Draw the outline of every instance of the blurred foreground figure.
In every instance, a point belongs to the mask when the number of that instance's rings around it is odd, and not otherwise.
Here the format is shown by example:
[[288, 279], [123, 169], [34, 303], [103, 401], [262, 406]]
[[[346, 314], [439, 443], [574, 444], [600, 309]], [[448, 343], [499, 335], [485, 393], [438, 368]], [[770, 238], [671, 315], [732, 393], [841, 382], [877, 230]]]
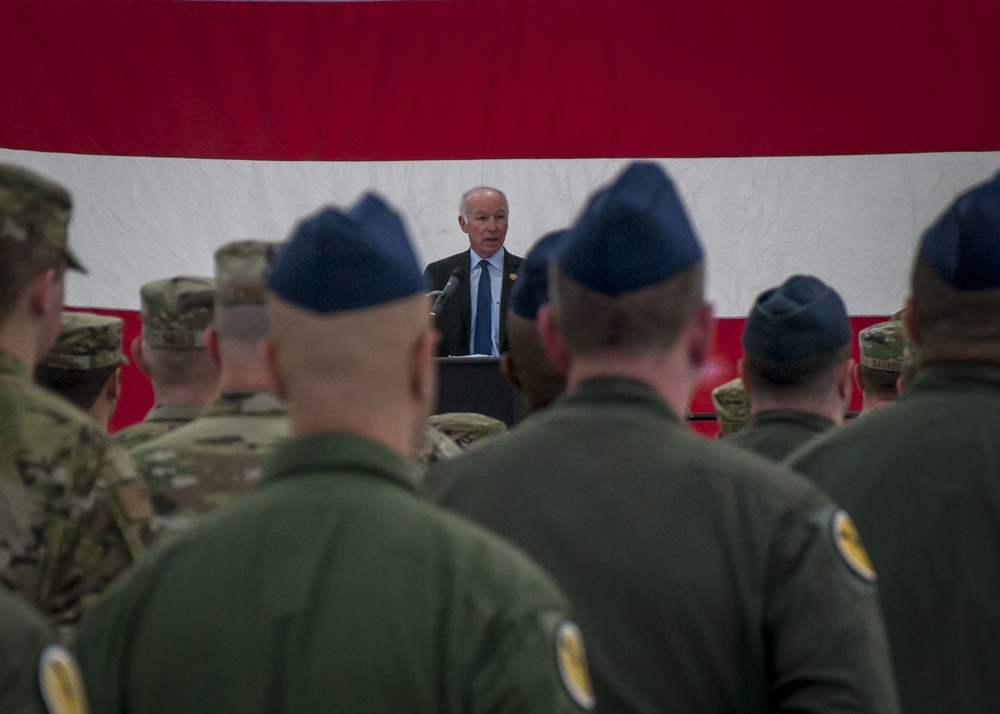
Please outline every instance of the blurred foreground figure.
[[550, 303], [537, 314], [543, 342], [553, 366], [568, 373], [567, 396], [525, 421], [505, 438], [443, 464], [441, 503], [488, 526], [520, 545], [554, 575], [577, 607], [590, 650], [597, 699], [603, 712], [896, 712], [896, 699], [873, 577], [859, 577], [851, 565], [864, 551], [850, 539], [850, 519], [813, 485], [773, 463], [692, 434], [681, 419], [711, 349], [711, 307], [703, 301], [703, 253], [671, 181], [656, 164], [636, 163], [592, 199], [551, 262]]
[[120, 318], [80, 312], [62, 312], [61, 329], [56, 344], [35, 370], [36, 383], [54, 391], [88, 414], [105, 431], [114, 414], [121, 391], [121, 366], [128, 363], [122, 352], [122, 322]]
[[98, 593], [144, 549], [145, 527], [152, 514], [147, 492], [125, 451], [110, 444], [107, 435], [82, 411], [32, 382], [32, 368], [48, 354], [60, 332], [66, 268], [84, 270], [66, 244], [72, 200], [64, 188], [26, 170], [0, 164], [0, 585], [36, 605], [56, 625], [69, 627], [79, 618], [84, 601]]
[[875, 412], [851, 427], [818, 440], [791, 457], [790, 464], [822, 486], [853, 513], [878, 572], [882, 606], [889, 635], [903, 709], [910, 713], [1000, 712], [1000, 428], [1000, 176], [964, 194], [923, 234], [912, 271], [911, 293], [905, 315], [908, 332], [919, 347], [922, 364], [893, 408]]
[[144, 284], [140, 289], [142, 324], [142, 334], [131, 342], [131, 351], [137, 365], [151, 380], [155, 404], [142, 421], [115, 433], [115, 440], [130, 449], [170, 432], [194, 419], [217, 390], [218, 368], [207, 351], [204, 339], [205, 329], [212, 324], [214, 296], [214, 279], [197, 276], [178, 276]]
[[476, 526], [442, 511], [420, 497], [417, 470], [408, 460], [418, 445], [436, 389], [437, 332], [431, 327], [423, 279], [400, 218], [378, 198], [369, 194], [346, 212], [328, 207], [299, 224], [268, 275], [269, 354], [274, 378], [289, 407], [291, 440], [276, 447], [258, 487], [238, 502], [162, 544], [95, 608], [81, 630], [77, 648], [97, 713], [226, 712], [567, 712], [594, 706], [580, 630], [567, 618], [569, 606], [552, 581], [523, 554]]
[[778, 461], [822, 432], [842, 425], [851, 399], [853, 361], [850, 355], [853, 334], [845, 305], [837, 292], [814, 276], [794, 275], [779, 286], [766, 291], [757, 298], [747, 319], [742, 338], [744, 354], [738, 366], [750, 403], [750, 420], [728, 443]]

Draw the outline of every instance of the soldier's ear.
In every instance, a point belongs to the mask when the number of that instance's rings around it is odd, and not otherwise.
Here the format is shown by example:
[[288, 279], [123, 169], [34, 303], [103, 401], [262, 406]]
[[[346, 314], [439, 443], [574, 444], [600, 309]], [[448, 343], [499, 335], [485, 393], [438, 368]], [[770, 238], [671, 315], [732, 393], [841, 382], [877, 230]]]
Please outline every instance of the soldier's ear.
[[561, 373], [566, 373], [570, 365], [571, 358], [561, 334], [556, 324], [550, 304], [544, 304], [537, 309], [536, 328], [546, 356], [554, 368]]
[[410, 396], [419, 403], [433, 405], [437, 397], [437, 375], [435, 358], [441, 334], [437, 329], [429, 329], [422, 333], [414, 344], [411, 353], [409, 369]]
[[143, 352], [141, 336], [135, 336], [130, 343], [129, 348], [133, 362], [140, 371], [148, 377], [149, 375], [149, 368]]
[[861, 381], [860, 364], [857, 363], [853, 365], [852, 373], [854, 382], [858, 390], [863, 392], [863, 389]]
[[709, 303], [703, 303], [692, 318], [688, 328], [689, 339], [688, 344], [688, 356], [692, 365], [700, 367], [706, 363], [711, 354], [715, 339], [715, 321], [713, 315], [713, 306]]
[[744, 390], [749, 398], [751, 391], [747, 374], [745, 359], [744, 357], [740, 357], [737, 362], [736, 368], [737, 370], [737, 375], [742, 381]]
[[500, 357], [500, 370], [517, 390], [523, 392], [525, 391], [519, 378], [517, 372], [516, 364], [509, 352], [503, 352]]
[[280, 368], [280, 362], [276, 347], [271, 338], [264, 338], [261, 345], [262, 352], [269, 376], [273, 386], [273, 390], [276, 396], [282, 401], [286, 401], [288, 396], [286, 386]]
[[920, 345], [922, 340], [920, 326], [917, 319], [914, 298], [910, 295], [906, 301], [904, 316], [904, 323], [907, 331], [911, 339], [915, 344]]
[[63, 290], [62, 271], [51, 268], [36, 274], [31, 278], [28, 288], [28, 299], [29, 307], [33, 315], [42, 318], [50, 316], [53, 311], [61, 313], [63, 300]]
[[220, 359], [219, 355], [218, 336], [213, 326], [210, 325], [205, 328], [204, 335], [204, 343], [206, 349], [217, 368], [221, 367]]

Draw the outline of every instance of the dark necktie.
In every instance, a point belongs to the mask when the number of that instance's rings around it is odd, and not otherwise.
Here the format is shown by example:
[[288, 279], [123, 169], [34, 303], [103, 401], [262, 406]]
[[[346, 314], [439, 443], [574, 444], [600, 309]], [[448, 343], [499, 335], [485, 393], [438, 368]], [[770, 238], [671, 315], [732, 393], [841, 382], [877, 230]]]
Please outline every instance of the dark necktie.
[[473, 350], [474, 354], [492, 355], [492, 299], [491, 282], [487, 260], [481, 260], [479, 264], [480, 274], [477, 297], [477, 309]]

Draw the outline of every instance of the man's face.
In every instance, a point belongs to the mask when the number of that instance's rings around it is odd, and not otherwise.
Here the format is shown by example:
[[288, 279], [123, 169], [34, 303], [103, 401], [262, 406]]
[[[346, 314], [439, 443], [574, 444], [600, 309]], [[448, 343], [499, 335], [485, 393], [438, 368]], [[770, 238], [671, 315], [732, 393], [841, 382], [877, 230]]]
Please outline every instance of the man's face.
[[508, 212], [506, 202], [503, 196], [495, 191], [479, 190], [468, 195], [466, 199], [466, 210], [464, 216], [459, 216], [460, 228], [468, 235], [471, 248], [482, 258], [488, 258], [495, 254], [503, 245], [508, 227]]

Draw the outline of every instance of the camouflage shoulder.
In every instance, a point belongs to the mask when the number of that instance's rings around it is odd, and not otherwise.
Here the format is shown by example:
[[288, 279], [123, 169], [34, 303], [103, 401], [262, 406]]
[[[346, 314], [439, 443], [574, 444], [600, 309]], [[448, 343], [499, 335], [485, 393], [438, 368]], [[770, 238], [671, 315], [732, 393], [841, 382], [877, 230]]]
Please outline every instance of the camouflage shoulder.
[[175, 429], [176, 425], [163, 422], [139, 422], [117, 432], [111, 437], [115, 443], [130, 451]]

